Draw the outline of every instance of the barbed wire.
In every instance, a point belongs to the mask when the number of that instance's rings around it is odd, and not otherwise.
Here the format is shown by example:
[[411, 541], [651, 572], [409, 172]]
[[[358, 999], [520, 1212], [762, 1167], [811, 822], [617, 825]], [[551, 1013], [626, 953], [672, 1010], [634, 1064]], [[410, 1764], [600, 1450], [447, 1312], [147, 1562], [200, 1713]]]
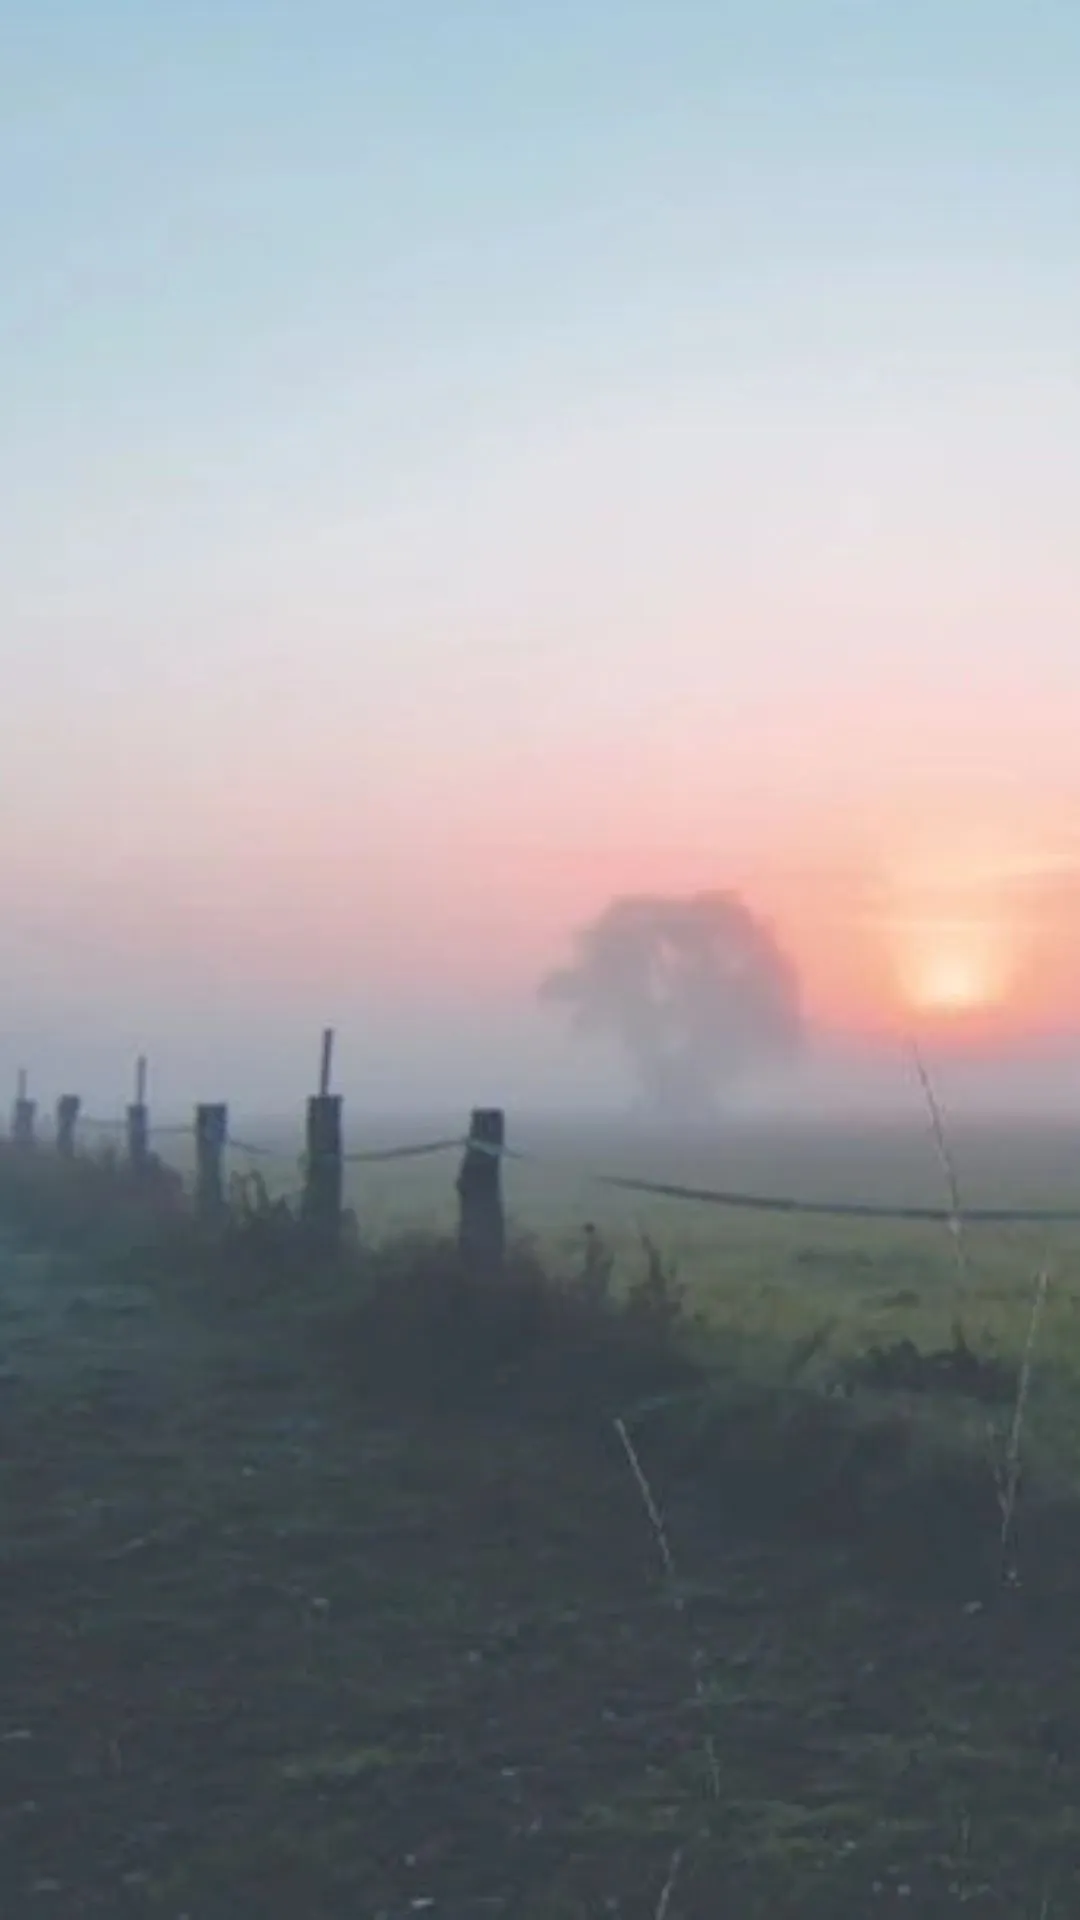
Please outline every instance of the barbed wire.
[[432, 1155], [446, 1151], [463, 1148], [469, 1143], [462, 1135], [439, 1140], [384, 1149], [360, 1150], [343, 1155], [344, 1162], [351, 1164], [371, 1164]]
[[240, 1139], [230, 1133], [226, 1137], [224, 1144], [235, 1151], [243, 1153], [252, 1157], [283, 1158], [292, 1158], [285, 1151], [277, 1147], [250, 1143]]
[[[392, 1147], [354, 1150], [340, 1156], [343, 1165], [376, 1165], [404, 1161], [456, 1150], [571, 1173], [586, 1184], [680, 1202], [717, 1206], [730, 1210], [782, 1216], [870, 1220], [950, 1226], [955, 1215], [951, 1206], [801, 1198], [797, 1196], [708, 1187], [590, 1169], [570, 1160], [512, 1148], [505, 1144], [459, 1135], [429, 1141], [404, 1143]], [[963, 1211], [964, 1225], [1080, 1225], [1080, 1207], [967, 1207]], [[229, 1133], [224, 1144], [235, 1151], [256, 1158], [275, 1159], [306, 1171], [312, 1157], [304, 1151], [297, 1157], [283, 1145], [249, 1142]], [[105, 1132], [124, 1132], [126, 1121], [79, 1115], [79, 1125]], [[190, 1122], [150, 1128], [151, 1138], [195, 1136]]]
[[[586, 1182], [620, 1190], [738, 1210], [787, 1215], [864, 1219], [949, 1225], [954, 1218], [952, 1206], [823, 1200], [703, 1187], [576, 1168]], [[1080, 1224], [1080, 1208], [988, 1207], [964, 1207], [964, 1224]], [[474, 1152], [498, 1159], [509, 1158], [554, 1167], [570, 1163], [509, 1149], [496, 1143], [472, 1139], [462, 1142]]]
[[[318, 1157], [326, 1159], [340, 1159], [343, 1164], [373, 1164], [429, 1156], [445, 1151], [462, 1148], [467, 1144], [461, 1135], [434, 1141], [404, 1144], [389, 1148], [351, 1151], [340, 1155], [326, 1154]], [[252, 1157], [272, 1158], [306, 1165], [312, 1157], [306, 1151], [296, 1155], [283, 1145], [272, 1146], [244, 1141], [230, 1134], [224, 1143], [228, 1147]]]
[[[861, 1202], [825, 1201], [698, 1188], [677, 1183], [658, 1182], [627, 1176], [598, 1174], [590, 1177], [604, 1186], [679, 1200], [719, 1205], [728, 1209], [780, 1214], [840, 1218], [854, 1218], [950, 1225], [954, 1219], [952, 1207]], [[1006, 1208], [964, 1207], [964, 1224], [1018, 1225], [1023, 1224], [1080, 1224], [1080, 1208]]]
[[[467, 1150], [493, 1158], [576, 1172], [586, 1183], [678, 1201], [720, 1206], [729, 1210], [825, 1218], [844, 1218], [949, 1225], [954, 1217], [951, 1206], [813, 1199], [707, 1187], [581, 1168], [579, 1164], [463, 1135], [438, 1141], [350, 1153], [342, 1157], [347, 1164], [384, 1163], [456, 1149]], [[1080, 1224], [1080, 1208], [1004, 1207], [967, 1207], [964, 1211], [964, 1223], [998, 1225]]]

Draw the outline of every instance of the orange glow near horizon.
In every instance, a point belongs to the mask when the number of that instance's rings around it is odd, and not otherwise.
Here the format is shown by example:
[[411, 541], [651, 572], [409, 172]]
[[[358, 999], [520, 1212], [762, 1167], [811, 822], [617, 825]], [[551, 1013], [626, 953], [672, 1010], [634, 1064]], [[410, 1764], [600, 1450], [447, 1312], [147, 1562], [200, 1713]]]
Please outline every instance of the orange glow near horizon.
[[1007, 1009], [1015, 979], [1007, 930], [1001, 926], [973, 921], [935, 922], [914, 922], [894, 931], [896, 946], [894, 962], [900, 999], [915, 1012], [944, 1018]]
[[943, 834], [930, 850], [892, 866], [878, 894], [878, 907], [872, 921], [883, 966], [882, 1013], [891, 1008], [893, 1025], [910, 1020], [958, 1043], [1016, 1040], [1053, 1024], [1073, 1001], [1069, 961], [1076, 949], [1078, 925], [1076, 867], [1049, 849], [985, 835], [947, 840]]
[[923, 1034], [948, 1047], [1010, 1047], [1077, 1023], [1080, 1007], [1080, 847], [1060, 823], [1029, 831], [957, 822], [943, 804], [939, 817], [915, 833], [898, 817], [875, 820], [872, 838], [830, 870], [815, 866], [813, 843], [805, 844], [803, 862], [768, 873], [768, 857], [746, 867], [742, 881], [747, 897], [764, 910], [801, 973], [808, 1018], [817, 1028], [871, 1041]]
[[58, 900], [47, 943], [81, 956], [85, 975], [113, 977], [126, 963], [173, 995], [179, 976], [210, 971], [223, 988], [239, 984], [265, 998], [314, 995], [322, 1004], [447, 1011], [495, 1000], [508, 1017], [537, 1021], [536, 984], [566, 952], [573, 933], [618, 896], [637, 893], [681, 895], [729, 886], [769, 923], [799, 973], [809, 1027], [817, 1034], [885, 1046], [914, 1033], [957, 1048], [1009, 1047], [1080, 1023], [1080, 837], [1070, 830], [1080, 808], [1027, 816], [1023, 827], [967, 830], [946, 798], [913, 830], [897, 798], [889, 807], [777, 809], [766, 819], [725, 816], [710, 792], [687, 817], [651, 810], [620, 789], [594, 834], [582, 831], [580, 792], [543, 792], [544, 818], [477, 817], [470, 792], [468, 809], [390, 819], [386, 832], [368, 844], [345, 809], [324, 826], [322, 809], [302, 819], [284, 785], [254, 832], [254, 800], [232, 794], [234, 833], [212, 837], [219, 812], [209, 806], [200, 844], [164, 855], [132, 814], [109, 842], [78, 830], [21, 837], [13, 885], [15, 916], [32, 922], [44, 871]]

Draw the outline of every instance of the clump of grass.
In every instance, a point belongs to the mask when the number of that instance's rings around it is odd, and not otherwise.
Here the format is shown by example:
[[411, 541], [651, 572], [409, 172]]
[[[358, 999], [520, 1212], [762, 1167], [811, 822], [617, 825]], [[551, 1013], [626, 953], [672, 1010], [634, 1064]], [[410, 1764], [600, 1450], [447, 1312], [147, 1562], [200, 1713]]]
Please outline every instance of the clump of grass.
[[317, 1331], [354, 1388], [445, 1402], [448, 1397], [476, 1406], [511, 1397], [517, 1405], [542, 1404], [593, 1422], [629, 1394], [692, 1377], [696, 1366], [685, 1350], [682, 1314], [670, 1272], [651, 1248], [643, 1275], [620, 1295], [594, 1272], [561, 1274], [548, 1268], [529, 1239], [512, 1236], [500, 1272], [470, 1267], [454, 1241], [439, 1235], [408, 1234], [377, 1247], [355, 1251], [347, 1267], [348, 1284], [328, 1291]]
[[842, 1543], [861, 1555], [867, 1568], [906, 1585], [979, 1594], [994, 1584], [995, 1494], [981, 1443], [960, 1423], [944, 1422], [932, 1398], [921, 1408], [906, 1399], [866, 1392], [850, 1396], [828, 1391], [812, 1378], [790, 1378], [781, 1355], [769, 1380], [717, 1370], [674, 1392], [649, 1396], [625, 1411], [626, 1425], [647, 1447], [650, 1460], [674, 1485], [697, 1488], [730, 1537], [788, 1537]]
[[159, 1238], [175, 1233], [187, 1211], [181, 1178], [154, 1156], [137, 1171], [110, 1148], [99, 1154], [64, 1160], [47, 1151], [0, 1142], [0, 1205], [5, 1219], [26, 1237], [74, 1252], [113, 1253], [127, 1246], [144, 1246]]
[[1015, 1365], [975, 1352], [958, 1331], [950, 1345], [926, 1353], [908, 1338], [886, 1345], [875, 1343], [843, 1364], [838, 1377], [846, 1390], [864, 1389], [922, 1395], [959, 1396], [990, 1404], [1010, 1403], [1017, 1391], [1018, 1370]]
[[285, 1286], [294, 1286], [311, 1262], [311, 1243], [296, 1205], [285, 1196], [273, 1196], [261, 1174], [256, 1171], [234, 1176], [230, 1183], [227, 1210], [209, 1247], [216, 1278], [230, 1300], [242, 1304], [271, 1297]]
[[596, 1302], [609, 1300], [615, 1267], [615, 1254], [594, 1223], [588, 1221], [583, 1228], [583, 1262], [578, 1284], [585, 1295]]
[[665, 1257], [655, 1240], [644, 1230], [640, 1230], [639, 1240], [643, 1256], [642, 1269], [626, 1291], [624, 1309], [630, 1324], [642, 1337], [667, 1343], [687, 1317], [687, 1290], [680, 1280], [677, 1263]]

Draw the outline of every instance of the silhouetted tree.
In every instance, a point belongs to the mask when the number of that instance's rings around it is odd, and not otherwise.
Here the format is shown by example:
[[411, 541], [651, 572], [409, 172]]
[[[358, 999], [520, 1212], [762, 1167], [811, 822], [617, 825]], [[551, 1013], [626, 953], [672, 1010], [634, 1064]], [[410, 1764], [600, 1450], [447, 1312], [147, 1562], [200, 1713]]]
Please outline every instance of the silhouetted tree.
[[548, 975], [539, 988], [542, 1000], [567, 1006], [578, 1031], [615, 1036], [631, 1058], [645, 1098], [652, 1106], [688, 1117], [707, 1113], [721, 1090], [753, 1070], [791, 1057], [801, 1043], [802, 1021], [797, 973], [769, 930], [735, 893], [709, 892], [686, 898], [647, 896], [617, 899], [575, 937], [572, 962]]

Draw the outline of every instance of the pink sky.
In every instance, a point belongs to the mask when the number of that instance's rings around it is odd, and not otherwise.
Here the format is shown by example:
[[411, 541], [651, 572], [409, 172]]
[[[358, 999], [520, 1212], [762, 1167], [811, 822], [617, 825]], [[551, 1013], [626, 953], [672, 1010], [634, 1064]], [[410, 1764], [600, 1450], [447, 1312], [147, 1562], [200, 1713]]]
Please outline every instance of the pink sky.
[[533, 984], [583, 921], [621, 893], [741, 887], [793, 950], [818, 1024], [870, 1034], [933, 1023], [952, 996], [954, 1032], [1007, 1035], [1080, 1022], [1080, 281], [1076, 245], [1078, 13], [986, 5], [975, 40], [941, 4], [811, 10], [792, 1], [581, 10], [526, 0], [499, 13], [424, 8], [426, 58], [393, 8], [371, 21], [316, 3], [308, 26], [240, 14], [227, 31], [175, 9], [148, 9], [136, 45], [128, 16], [64, 5], [65, 33], [21, 32], [7, 160], [0, 578], [2, 943], [12, 1060], [26, 1020], [58, 1051], [81, 1031], [154, 1045], [185, 1004], [251, 1006], [251, 1072], [274, 1026], [317, 1027], [345, 1004], [406, 1047], [420, 1017], [481, 1020], [494, 1002], [536, 1036]]

